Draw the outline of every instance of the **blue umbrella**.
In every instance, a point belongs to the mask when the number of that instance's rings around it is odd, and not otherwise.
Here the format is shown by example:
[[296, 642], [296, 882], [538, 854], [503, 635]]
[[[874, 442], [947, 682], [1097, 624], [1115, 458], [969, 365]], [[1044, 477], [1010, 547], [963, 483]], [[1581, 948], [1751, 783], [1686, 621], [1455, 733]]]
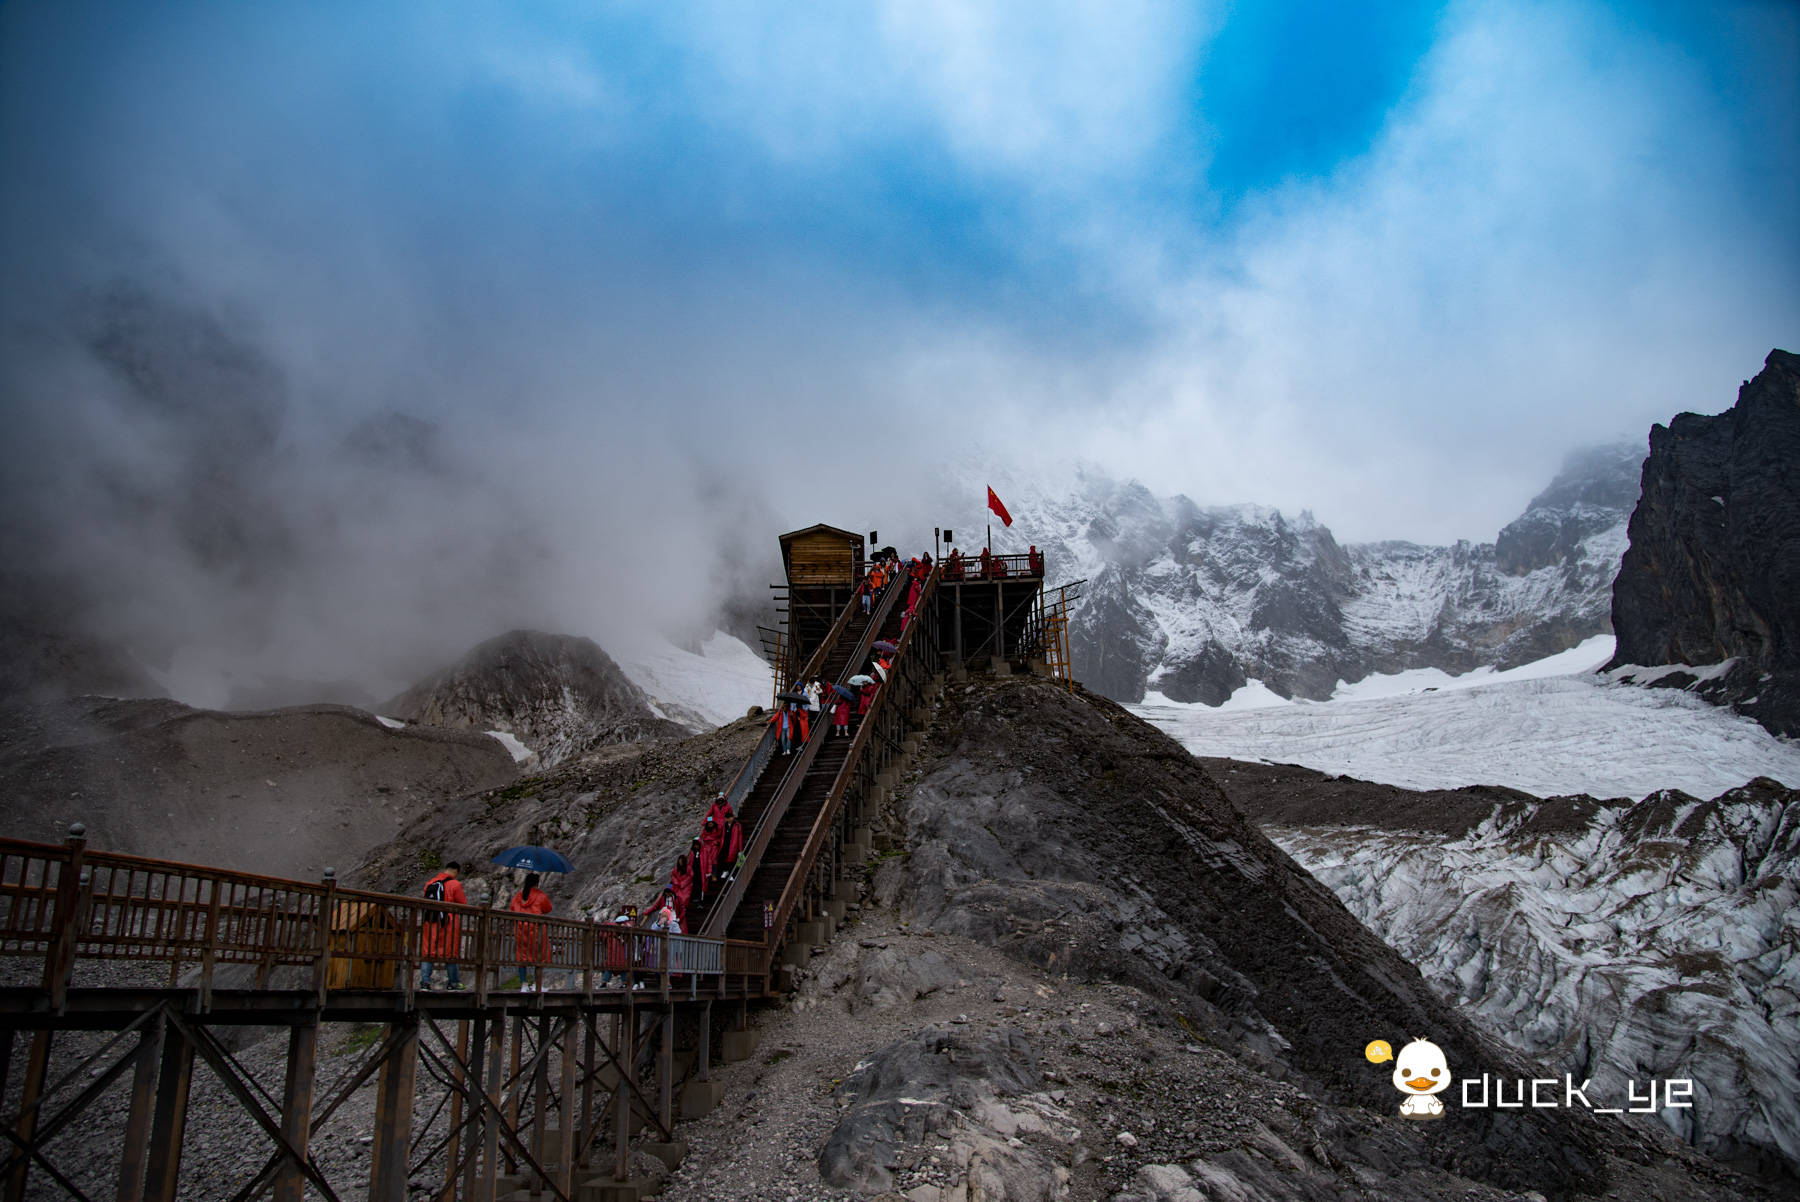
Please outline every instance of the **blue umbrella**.
[[541, 846], [525, 845], [507, 849], [494, 857], [492, 862], [504, 867], [521, 869], [540, 873], [545, 872], [568, 873], [572, 871], [572, 865], [559, 853]]
[[842, 685], [834, 684], [830, 688], [845, 701], [855, 701], [858, 695], [855, 691]]

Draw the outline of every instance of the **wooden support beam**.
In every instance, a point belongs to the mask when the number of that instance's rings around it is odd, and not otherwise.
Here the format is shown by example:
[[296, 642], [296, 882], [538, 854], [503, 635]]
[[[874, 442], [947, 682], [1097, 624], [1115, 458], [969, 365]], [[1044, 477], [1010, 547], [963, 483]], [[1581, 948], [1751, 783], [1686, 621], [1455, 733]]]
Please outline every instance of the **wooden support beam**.
[[504, 1117], [500, 1107], [503, 1078], [506, 1018], [503, 1013], [494, 1023], [490, 1033], [485, 1088], [488, 1104], [484, 1107], [485, 1115], [481, 1172], [476, 1187], [470, 1190], [470, 1199], [492, 1199], [496, 1192], [499, 1150], [499, 1129]]
[[121, 1158], [118, 1192], [118, 1202], [142, 1202], [145, 1195], [145, 1178], [153, 1115], [156, 1101], [156, 1083], [158, 1064], [162, 1056], [167, 1024], [160, 1012], [140, 1034]]
[[[35, 1032], [29, 1054], [20, 1105], [20, 1114], [15, 1131], [19, 1148], [28, 1148], [33, 1141], [39, 1121], [44, 1084], [47, 1074], [53, 1034], [48, 1027]], [[28, 1154], [20, 1156], [7, 1185], [7, 1202], [24, 1202], [29, 1175], [31, 1158]]]
[[[282, 1139], [302, 1161], [306, 1158], [311, 1126], [311, 1104], [315, 1081], [318, 1026], [315, 1019], [291, 1027], [280, 1127]], [[275, 1175], [273, 1197], [276, 1202], [303, 1202], [306, 1177], [302, 1164], [289, 1159], [278, 1168]]]
[[[535, 1059], [532, 1073], [533, 1103], [532, 1158], [540, 1165], [545, 1164], [545, 1148], [549, 1094], [548, 1077], [548, 1048], [551, 1041], [551, 1019], [549, 1015], [540, 1015], [538, 1022], [539, 1052]], [[542, 1193], [542, 1182], [533, 1182], [533, 1193]], [[518, 1091], [523, 1092], [523, 1082]]]
[[630, 1097], [635, 1059], [635, 1010], [629, 1007], [625, 1012], [615, 1016], [615, 1035], [613, 1047], [618, 1073], [614, 1103], [616, 1130], [615, 1137], [614, 1180], [622, 1182], [629, 1179]]
[[[509, 1129], [516, 1132], [519, 1127], [519, 1103], [523, 1092], [520, 1074], [522, 1063], [522, 1045], [526, 1023], [524, 1016], [516, 1016], [511, 1019], [512, 1032], [510, 1062], [510, 1071], [506, 1080], [513, 1085], [507, 1095], [505, 1122]], [[509, 1142], [505, 1153], [508, 1173], [516, 1172], [518, 1162]]]
[[583, 1070], [580, 1149], [580, 1162], [584, 1167], [588, 1164], [587, 1149], [592, 1139], [597, 1118], [594, 1108], [594, 1085], [596, 1077], [596, 1045], [598, 1041], [597, 1017], [590, 1012], [581, 1020], [584, 1029], [583, 1046]]
[[710, 1001], [701, 1006], [700, 1017], [700, 1028], [698, 1042], [698, 1080], [703, 1081], [710, 1081], [712, 1006]]
[[[473, 1128], [469, 1142], [470, 1148], [464, 1171], [464, 1199], [473, 1200], [479, 1196], [478, 1191], [481, 1153], [486, 1144], [487, 1113], [485, 1108], [477, 1107], [471, 1118]], [[468, 1063], [470, 1070], [470, 1086], [477, 1093], [487, 1090], [483, 1067], [488, 1061], [487, 1050], [491, 1037], [489, 1020], [484, 1016], [478, 1016], [474, 1023], [474, 1033]]]
[[675, 1012], [673, 1004], [665, 1007], [662, 1022], [663, 1027], [659, 1059], [659, 1123], [665, 1132], [671, 1130], [673, 1121], [673, 1084], [674, 1062]]
[[154, 1112], [152, 1119], [144, 1191], [144, 1202], [175, 1202], [195, 1052], [194, 1045], [178, 1029], [165, 1031], [161, 1052]]
[[449, 1133], [447, 1144], [444, 1179], [439, 1194], [440, 1202], [454, 1202], [456, 1189], [456, 1171], [461, 1152], [463, 1099], [460, 1089], [455, 1088], [466, 1080], [465, 1068], [469, 1051], [470, 1023], [465, 1019], [457, 1023], [456, 1057], [449, 1070], [453, 1083], [450, 1100]]
[[563, 1192], [572, 1196], [574, 1163], [578, 1142], [579, 1130], [576, 1121], [576, 1073], [582, 1024], [578, 1016], [561, 1019], [561, 1044], [559, 1109], [560, 1147], [558, 1153], [558, 1182]]
[[392, 1045], [382, 1061], [377, 1086], [368, 1202], [406, 1202], [419, 1034], [418, 1018], [415, 1011], [389, 1026], [388, 1037]]

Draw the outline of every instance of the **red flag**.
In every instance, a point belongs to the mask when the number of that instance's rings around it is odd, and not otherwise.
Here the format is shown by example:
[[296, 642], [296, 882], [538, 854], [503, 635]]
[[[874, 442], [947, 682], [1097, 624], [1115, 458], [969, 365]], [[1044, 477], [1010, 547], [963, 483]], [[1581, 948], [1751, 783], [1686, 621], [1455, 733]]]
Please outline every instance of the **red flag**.
[[987, 491], [989, 509], [1002, 520], [1004, 526], [1010, 527], [1012, 520], [1009, 513], [990, 485]]

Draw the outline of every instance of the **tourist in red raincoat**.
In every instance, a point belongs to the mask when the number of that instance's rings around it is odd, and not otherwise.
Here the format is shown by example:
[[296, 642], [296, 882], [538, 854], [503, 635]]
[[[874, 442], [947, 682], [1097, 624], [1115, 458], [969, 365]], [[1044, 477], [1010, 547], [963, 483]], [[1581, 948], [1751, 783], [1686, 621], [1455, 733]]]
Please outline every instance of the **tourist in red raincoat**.
[[717, 794], [705, 817], [722, 825], [727, 817], [733, 813], [725, 792], [721, 791]]
[[943, 579], [951, 581], [963, 581], [965, 573], [963, 555], [954, 547], [945, 565]]
[[838, 736], [849, 737], [849, 727], [850, 703], [839, 696], [833, 707], [834, 731], [834, 737]]
[[[447, 987], [451, 990], [461, 990], [458, 965], [455, 959], [460, 950], [460, 916], [444, 911], [435, 915], [427, 912], [423, 918], [421, 946], [422, 963], [420, 989], [430, 991], [433, 960], [441, 960], [447, 962], [448, 976]], [[466, 893], [460, 881], [460, 863], [452, 862], [424, 885], [424, 896], [450, 904], [467, 905]]]
[[867, 713], [879, 686], [874, 681], [861, 687], [858, 703], [857, 712], [859, 716]]
[[1031, 574], [1040, 578], [1043, 574], [1043, 556], [1033, 544], [1030, 548], [1028, 560]]
[[[537, 924], [521, 922], [515, 924], [515, 936], [520, 969], [521, 991], [541, 990], [543, 986], [543, 966], [550, 961], [550, 940]], [[538, 887], [540, 878], [536, 872], [526, 876], [522, 889], [513, 896], [509, 904], [509, 910], [516, 913], [548, 915], [553, 905], [547, 895]], [[535, 984], [531, 983], [533, 965], [536, 965]]]
[[[697, 863], [698, 877], [704, 882], [710, 882], [714, 874], [721, 847], [722, 829], [709, 818], [705, 823], [698, 841], [699, 851]], [[703, 883], [702, 889], [708, 887]]]
[[691, 851], [679, 856], [671, 873], [669, 887], [672, 893], [675, 911], [678, 917], [685, 923], [689, 905], [694, 894], [696, 884], [694, 860]]
[[722, 881], [730, 877], [742, 853], [744, 844], [744, 831], [733, 815], [728, 814], [721, 830], [719, 857], [715, 870], [717, 877]]

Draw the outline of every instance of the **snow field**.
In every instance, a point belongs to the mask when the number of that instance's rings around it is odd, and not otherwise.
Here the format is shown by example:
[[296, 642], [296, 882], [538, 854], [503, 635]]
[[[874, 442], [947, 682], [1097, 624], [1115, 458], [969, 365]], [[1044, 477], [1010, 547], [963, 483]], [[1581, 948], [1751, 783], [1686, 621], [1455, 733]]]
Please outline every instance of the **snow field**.
[[761, 656], [740, 640], [721, 631], [714, 631], [694, 653], [663, 639], [652, 640], [616, 658], [628, 677], [648, 694], [658, 715], [677, 721], [700, 720], [708, 726], [721, 726], [742, 717], [751, 705], [769, 705], [773, 690], [773, 672]]
[[1576, 793], [1637, 799], [1667, 787], [1707, 799], [1760, 775], [1800, 788], [1800, 746], [1771, 735], [1752, 721], [1675, 689], [1650, 689], [1608, 682], [1592, 672], [1611, 655], [1612, 638], [1603, 636], [1541, 661], [1504, 672], [1481, 669], [1455, 678], [1432, 668], [1343, 685], [1327, 703], [1268, 701], [1274, 695], [1253, 681], [1221, 707], [1176, 703], [1153, 693], [1133, 709], [1198, 755], [1286, 763], [1418, 790], [1495, 783], [1546, 797]]

